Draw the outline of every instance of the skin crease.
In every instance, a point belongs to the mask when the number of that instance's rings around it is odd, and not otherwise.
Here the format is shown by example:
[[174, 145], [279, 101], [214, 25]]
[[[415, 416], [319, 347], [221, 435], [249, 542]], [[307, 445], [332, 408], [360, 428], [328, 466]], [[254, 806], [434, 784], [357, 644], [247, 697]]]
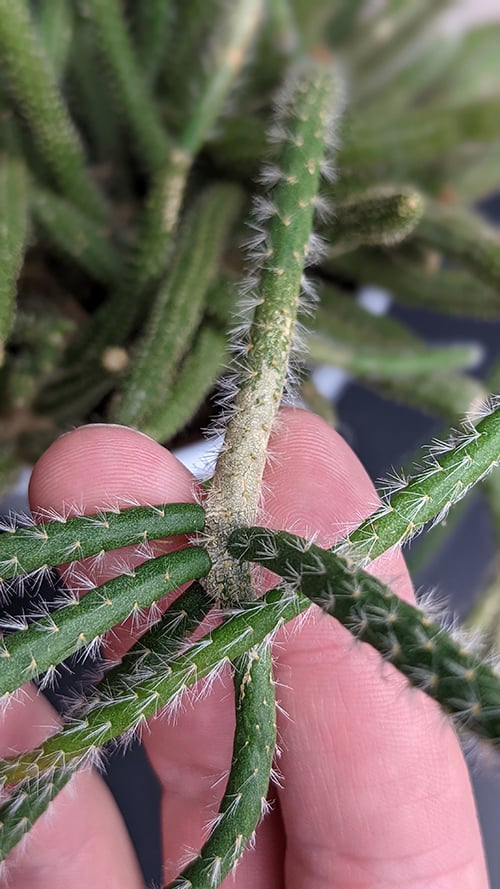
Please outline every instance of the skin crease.
[[[258, 828], [255, 849], [245, 854], [235, 874], [223, 884], [236, 889], [401, 889], [487, 889], [488, 885], [475, 809], [466, 768], [455, 734], [435, 704], [422, 693], [410, 689], [404, 679], [367, 646], [357, 642], [333, 620], [312, 609], [296, 628], [287, 626], [275, 640], [274, 655], [280, 713], [278, 723], [282, 788], [270, 788], [274, 808]], [[285, 409], [272, 438], [261, 521], [299, 533], [315, 534], [321, 544], [333, 543], [348, 526], [370, 513], [376, 503], [374, 488], [356, 457], [337, 433], [313, 415], [294, 409]], [[78, 774], [32, 831], [24, 857], [14, 850], [0, 885], [6, 889], [89, 889], [135, 889], [143, 884], [119, 812], [100, 778], [93, 772]], [[176, 720], [153, 720], [143, 742], [163, 788], [164, 880], [174, 877], [187, 849], [198, 849], [205, 824], [216, 812], [224, 781], [214, 784], [229, 766], [234, 722], [231, 681], [226, 670], [200, 701], [193, 692]], [[53, 444], [35, 466], [29, 491], [33, 510], [76, 503], [88, 513], [118, 497], [132, 497], [144, 502], [190, 500], [194, 484], [189, 474], [167, 451], [140, 433], [120, 427], [91, 425], [66, 434]], [[56, 719], [48, 704], [28, 688], [24, 699], [14, 701], [0, 720], [0, 755], [35, 744]], [[414, 596], [401, 554], [393, 552], [376, 559], [371, 569], [407, 599]], [[117, 646], [126, 645], [122, 632]]]

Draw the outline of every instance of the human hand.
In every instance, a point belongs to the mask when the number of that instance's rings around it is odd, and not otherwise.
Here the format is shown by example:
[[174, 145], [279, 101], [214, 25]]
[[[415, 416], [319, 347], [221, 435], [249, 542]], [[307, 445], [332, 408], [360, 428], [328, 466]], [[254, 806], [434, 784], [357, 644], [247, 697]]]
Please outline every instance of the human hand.
[[[466, 767], [454, 731], [432, 699], [409, 687], [405, 679], [333, 620], [313, 609], [296, 632], [287, 627], [280, 633], [274, 654], [278, 701], [285, 712], [277, 716], [283, 788], [269, 788], [276, 802], [257, 830], [255, 850], [247, 850], [228, 885], [240, 889], [355, 889], [382, 889], [404, 885], [406, 889], [487, 889], [487, 881], [478, 826]], [[136, 889], [144, 884], [119, 812], [99, 775], [88, 771], [77, 774], [31, 831], [26, 849], [15, 849], [9, 858], [8, 889], [89, 889]], [[306, 535], [316, 534], [319, 544], [332, 544], [350, 524], [371, 513], [375, 504], [375, 489], [345, 441], [315, 416], [296, 410], [285, 410], [271, 444], [272, 459], [265, 474], [265, 523]], [[209, 692], [179, 714], [175, 725], [159, 718], [151, 721], [142, 741], [163, 789], [162, 816], [165, 884], [176, 876], [186, 850], [199, 850], [207, 822], [216, 814], [223, 787], [217, 780], [230, 765], [234, 719], [229, 671]], [[89, 513], [113, 499], [130, 498], [145, 503], [189, 500], [194, 480], [170, 453], [142, 434], [120, 427], [86, 426], [58, 439], [36, 464], [29, 488], [33, 512], [75, 503]], [[29, 687], [24, 696], [14, 700], [1, 718], [0, 755], [37, 745], [55, 719], [49, 704]], [[378, 557], [371, 569], [405, 598], [412, 599], [411, 583], [399, 552]], [[121, 650], [131, 642], [128, 628], [111, 642]], [[98, 583], [110, 576], [113, 554], [101, 568]]]

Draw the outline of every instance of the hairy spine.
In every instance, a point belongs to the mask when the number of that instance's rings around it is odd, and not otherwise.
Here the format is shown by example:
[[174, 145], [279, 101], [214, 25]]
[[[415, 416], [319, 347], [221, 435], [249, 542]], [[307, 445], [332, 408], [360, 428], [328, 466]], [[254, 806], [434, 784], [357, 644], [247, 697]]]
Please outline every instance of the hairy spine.
[[250, 578], [228, 555], [225, 545], [226, 534], [238, 524], [250, 524], [256, 517], [268, 442], [285, 384], [301, 292], [301, 282], [307, 255], [331, 112], [333, 80], [331, 66], [309, 58], [294, 69], [280, 105], [275, 129], [280, 137], [280, 156], [269, 204], [269, 223], [260, 232], [261, 249], [264, 257], [256, 306], [247, 343], [244, 348], [243, 367], [227, 428], [224, 447], [218, 461], [206, 505], [208, 550], [214, 566], [208, 581], [210, 591], [216, 600], [233, 602], [252, 595]]
[[500, 744], [500, 674], [477, 655], [452, 637], [441, 624], [423, 611], [404, 601], [374, 576], [353, 566], [330, 551], [322, 549], [303, 539], [287, 533], [254, 527], [237, 530], [231, 536], [229, 544], [231, 552], [243, 559], [250, 559], [277, 573], [352, 632], [358, 640], [368, 643], [408, 678], [411, 683], [433, 697], [454, 719], [459, 726], [493, 743], [497, 748]]
[[266, 801], [276, 737], [274, 686], [271, 680], [271, 658], [269, 645], [265, 644], [259, 648], [253, 648], [237, 660], [234, 678], [236, 709], [236, 726], [233, 747], [231, 770], [213, 831], [196, 859], [169, 885], [168, 889], [188, 889], [191, 885], [201, 889], [216, 889], [238, 862], [266, 809]]

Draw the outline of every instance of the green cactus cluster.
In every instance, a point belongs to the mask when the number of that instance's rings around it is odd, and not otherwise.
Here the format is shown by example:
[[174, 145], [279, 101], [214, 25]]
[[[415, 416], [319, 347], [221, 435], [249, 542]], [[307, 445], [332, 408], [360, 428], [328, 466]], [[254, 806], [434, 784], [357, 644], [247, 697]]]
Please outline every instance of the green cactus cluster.
[[[289, 124], [276, 112], [290, 68], [312, 54], [335, 58], [337, 99], [333, 117], [343, 115], [325, 136], [338, 142], [335, 182], [314, 188], [316, 240], [307, 249], [308, 281], [321, 295], [321, 332], [308, 340], [309, 356], [301, 372], [301, 396], [317, 408], [322, 404], [310, 373], [319, 362], [336, 362], [362, 383], [449, 421], [462, 415], [486, 392], [467, 372], [480, 358], [473, 348], [435, 350], [411, 340], [402, 324], [380, 355], [369, 323], [359, 328], [355, 286], [368, 283], [388, 288], [396, 301], [452, 314], [495, 319], [500, 316], [498, 238], [469, 206], [497, 186], [494, 158], [500, 136], [495, 90], [494, 26], [476, 28], [461, 39], [445, 37], [435, 25], [442, 7], [410, 1], [368, 17], [362, 3], [314, 3], [306, 11], [300, 2], [249, 0], [231, 4], [218, 0], [206, 4], [97, 2], [15, 0], [0, 6], [0, 188], [2, 196], [0, 315], [2, 406], [0, 485], [5, 489], [22, 465], [33, 462], [62, 430], [92, 419], [133, 424], [164, 444], [191, 435], [214, 415], [213, 390], [225, 373], [238, 282], [247, 272], [242, 243], [248, 235], [249, 202], [257, 197], [259, 212], [287, 216], [295, 198], [275, 181], [288, 164], [283, 138]], [[60, 332], [50, 350], [25, 339], [26, 311], [49, 317]], [[338, 302], [358, 332], [356, 351], [337, 324]], [[431, 382], [437, 368], [442, 371], [447, 397], [435, 395]], [[266, 266], [257, 231], [251, 261]], [[297, 190], [308, 186], [299, 175]]]
[[[109, 630], [131, 620], [141, 632], [139, 640], [74, 705], [58, 730], [36, 748], [0, 761], [0, 860], [4, 860], [79, 768], [102, 761], [107, 743], [126, 744], [153, 716], [176, 712], [188, 690], [230, 665], [234, 675], [236, 723], [231, 768], [218, 814], [205, 844], [168, 889], [215, 889], [234, 868], [264, 813], [277, 740], [271, 638], [278, 628], [317, 604], [440, 704], [460, 730], [500, 747], [500, 677], [488, 650], [498, 644], [500, 567], [469, 621], [487, 632], [480, 652], [462, 642], [434, 616], [405, 602], [365, 570], [371, 560], [444, 519], [476, 483], [482, 483], [499, 536], [500, 415], [498, 365], [484, 384], [466, 372], [481, 358], [475, 343], [428, 346], [396, 318], [370, 316], [355, 296], [366, 282], [390, 289], [394, 301], [456, 315], [500, 319], [500, 238], [471, 207], [499, 184], [495, 158], [500, 139], [494, 43], [499, 27], [478, 28], [453, 41], [437, 27], [443, 4], [388, 1], [380, 12], [352, 0], [234, 0], [126, 2], [122, 0], [0, 0], [0, 385], [0, 482], [5, 488], [22, 465], [34, 461], [63, 430], [93, 420], [128, 423], [164, 444], [174, 444], [211, 419], [225, 432], [224, 445], [200, 503], [107, 505], [93, 515], [47, 515], [35, 522], [7, 523], [0, 537], [0, 582], [5, 611], [0, 642], [0, 702], [4, 707], [30, 679], [49, 686], [68, 655], [93, 658]], [[313, 369], [333, 363], [376, 390], [454, 424], [451, 432], [430, 446], [419, 467], [400, 474], [375, 511], [328, 550], [283, 531], [256, 527], [268, 443], [282, 399], [291, 390], [335, 422], [315, 388]], [[9, 615], [10, 594], [59, 565], [70, 566], [73, 588], [55, 607]], [[134, 546], [142, 563], [130, 569], [117, 556], [115, 578], [93, 587], [79, 563], [128, 546]], [[256, 587], [253, 564], [268, 567], [283, 581], [262, 596]], [[165, 609], [162, 598], [187, 583], [187, 588]], [[182, 549], [163, 543], [183, 534]]]

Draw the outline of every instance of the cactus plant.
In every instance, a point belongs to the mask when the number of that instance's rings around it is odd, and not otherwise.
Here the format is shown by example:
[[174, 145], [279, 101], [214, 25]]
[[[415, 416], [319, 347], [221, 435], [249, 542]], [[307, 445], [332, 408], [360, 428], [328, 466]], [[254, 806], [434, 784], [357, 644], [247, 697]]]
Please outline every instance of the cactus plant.
[[[485, 480], [493, 512], [497, 516], [500, 413], [495, 370], [487, 388], [465, 372], [481, 357], [474, 343], [429, 347], [397, 319], [371, 318], [355, 300], [354, 286], [369, 281], [390, 287], [401, 302], [496, 319], [500, 314], [500, 240], [467, 204], [491, 189], [490, 166], [480, 167], [500, 138], [496, 101], [487, 76], [478, 76], [461, 102], [450, 85], [460, 60], [478, 60], [488, 35], [479, 29], [451, 47], [442, 36], [433, 65], [416, 35], [434, 31], [435, 5], [406, 0], [385, 13], [363, 10], [364, 3], [243, 0], [186, 4], [161, 0], [150, 3], [0, 0], [1, 144], [0, 315], [4, 425], [0, 465], [5, 485], [23, 462], [36, 460], [61, 432], [92, 419], [133, 426], [162, 443], [173, 443], [201, 417], [225, 437], [211, 477], [179, 502], [145, 503], [147, 495], [108, 497], [90, 509], [67, 502], [30, 520], [7, 522], [0, 538], [0, 581], [5, 611], [0, 648], [0, 697], [6, 721], [25, 695], [33, 702], [32, 680], [48, 687], [69, 655], [99, 663], [98, 674], [55, 729], [1, 759], [0, 859], [10, 861], [14, 849], [63, 790], [105, 755], [105, 744], [125, 744], [163, 714], [174, 715], [191, 690], [229, 670], [234, 679], [235, 725], [231, 764], [219, 810], [202, 845], [168, 882], [171, 889], [214, 889], [236, 868], [263, 815], [278, 744], [272, 638], [293, 619], [322, 609], [452, 716], [458, 729], [494, 749], [500, 744], [500, 676], [490, 656], [366, 571], [370, 563], [443, 519], [474, 485]], [[326, 360], [346, 368], [354, 377], [455, 424], [443, 441], [432, 443], [418, 470], [402, 473], [374, 509], [325, 541], [312, 540], [267, 522], [263, 504], [280, 404], [295, 391], [318, 405], [311, 368]], [[56, 603], [31, 606], [30, 586], [59, 565], [69, 586]], [[495, 638], [498, 609], [490, 606], [498, 577], [470, 620]], [[44, 348], [29, 333], [32, 318], [48, 319]], [[263, 593], [262, 566], [279, 576]], [[24, 595], [21, 615], [10, 608], [11, 597]], [[380, 129], [380, 107], [386, 107], [389, 126]]]

